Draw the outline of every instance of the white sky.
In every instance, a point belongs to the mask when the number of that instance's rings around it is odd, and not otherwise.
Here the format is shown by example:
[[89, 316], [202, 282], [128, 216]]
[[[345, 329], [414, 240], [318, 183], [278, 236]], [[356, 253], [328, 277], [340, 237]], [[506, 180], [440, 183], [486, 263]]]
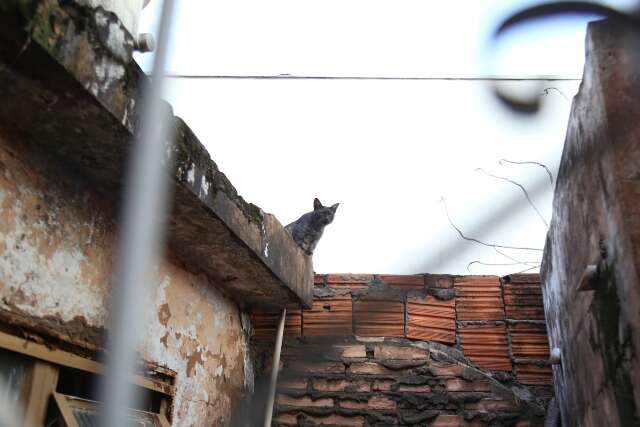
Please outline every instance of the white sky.
[[[489, 248], [461, 240], [447, 221], [441, 198], [445, 197], [452, 219], [469, 236], [499, 244], [543, 248], [546, 228], [517, 186], [482, 175], [477, 168], [518, 181], [531, 191], [532, 200], [549, 222], [553, 191], [544, 170], [536, 166], [499, 165], [499, 159], [543, 162], [551, 168], [555, 179], [563, 143], [571, 97], [577, 92], [579, 81], [555, 82], [534, 89], [537, 93], [550, 86], [542, 113], [530, 119], [514, 115], [495, 100], [487, 83], [474, 81], [234, 80], [171, 79], [166, 97], [199, 138], [242, 196], [287, 224], [311, 209], [314, 196], [326, 204], [341, 202], [333, 224], [329, 225], [313, 257], [316, 272], [393, 273], [433, 272], [468, 274], [467, 263], [476, 260], [492, 263], [512, 262]], [[514, 31], [496, 47], [490, 44], [491, 30], [509, 13], [534, 2], [483, 0], [461, 2], [350, 0], [281, 0], [263, 1], [180, 0], [178, 4], [168, 71], [176, 74], [360, 76], [409, 76], [430, 77], [494, 75], [522, 76], [545, 75], [579, 78], [582, 72], [586, 18], [556, 20]], [[504, 274], [524, 270], [528, 266], [475, 266], [469, 267], [473, 274]], [[142, 13], [141, 32], [153, 32], [159, 4], [156, 0]], [[539, 261], [542, 252], [506, 250], [509, 255], [523, 261]], [[144, 69], [150, 70], [152, 55], [136, 56]], [[511, 83], [511, 87], [522, 91], [526, 83]], [[626, 7], [635, 3], [618, 1], [608, 3]]]

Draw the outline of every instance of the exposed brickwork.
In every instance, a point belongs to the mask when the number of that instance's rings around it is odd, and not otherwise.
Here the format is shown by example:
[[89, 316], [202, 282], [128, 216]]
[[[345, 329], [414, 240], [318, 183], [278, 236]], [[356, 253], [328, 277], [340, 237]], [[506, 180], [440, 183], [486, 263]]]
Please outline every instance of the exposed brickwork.
[[455, 308], [455, 300], [443, 301], [431, 296], [425, 298], [413, 297], [407, 297], [407, 337], [413, 339], [430, 340], [450, 344], [455, 344], [455, 331], [456, 327], [455, 322], [456, 317]]
[[352, 304], [351, 295], [346, 295], [340, 295], [330, 298], [314, 300], [311, 310], [304, 310], [304, 336], [329, 336], [352, 335]]
[[483, 367], [496, 370], [511, 371], [512, 367], [509, 353], [507, 332], [504, 324], [499, 324], [495, 325], [459, 325], [460, 345], [462, 352], [474, 362]]
[[552, 385], [552, 374], [550, 369], [545, 366], [538, 366], [534, 364], [516, 364], [516, 377], [520, 383], [530, 385]]
[[355, 330], [355, 334], [359, 336], [375, 336], [398, 337], [404, 337], [404, 303], [398, 301], [379, 299], [359, 299], [354, 302]]
[[549, 350], [546, 332], [546, 328], [544, 325], [530, 324], [513, 324], [508, 326], [511, 337], [511, 346], [513, 356], [517, 358], [528, 358], [547, 359], [549, 356]]
[[505, 316], [501, 285], [498, 277], [492, 276], [464, 276], [455, 279], [454, 285], [456, 292], [456, 311], [458, 320], [504, 320]]
[[338, 289], [366, 289], [369, 283], [373, 280], [374, 276], [369, 274], [327, 274], [326, 277], [326, 283], [328, 287]]
[[[551, 387], [540, 387], [524, 390], [525, 386], [499, 382], [488, 372], [474, 367], [468, 363], [454, 350], [450, 353], [443, 352], [441, 348], [424, 344], [414, 344], [410, 341], [389, 339], [368, 341], [356, 338], [338, 339], [333, 343], [322, 338], [306, 338], [302, 340], [287, 340], [283, 352], [286, 356], [281, 371], [284, 377], [279, 382], [274, 417], [274, 426], [310, 425], [361, 426], [438, 426], [542, 425], [544, 403], [551, 397]], [[315, 361], [300, 360], [305, 354]], [[367, 357], [347, 357], [363, 354]]]
[[544, 309], [539, 275], [535, 274], [529, 275], [512, 275], [504, 277], [504, 295], [505, 311], [507, 319], [524, 320], [544, 320]]
[[[484, 368], [511, 372], [515, 375], [515, 363], [540, 367], [535, 371], [529, 371], [526, 376], [528, 383], [546, 383], [551, 373], [550, 367], [544, 365], [549, 352], [541, 305], [539, 276], [535, 274], [510, 275], [502, 279], [492, 276], [407, 275], [330, 274], [315, 276], [316, 292], [311, 309], [300, 311], [292, 310], [287, 320], [287, 336], [292, 337], [301, 334], [306, 337], [394, 337], [425, 341], [433, 341], [460, 348], [471, 361]], [[278, 314], [254, 314], [254, 338], [274, 338]], [[344, 353], [335, 357], [362, 359], [367, 357], [363, 346], [345, 346]], [[378, 369], [364, 364], [353, 369]]]
[[[274, 332], [277, 328], [280, 318], [280, 314], [275, 312], [255, 311], [251, 315], [251, 320], [254, 336], [258, 338], [269, 338], [273, 336]], [[287, 315], [285, 321], [285, 336], [290, 337], [299, 337], [302, 333], [302, 325], [301, 308], [289, 308], [287, 311]]]
[[425, 279], [424, 275], [378, 275], [376, 276], [378, 280], [393, 287], [404, 289], [423, 289], [425, 285]]

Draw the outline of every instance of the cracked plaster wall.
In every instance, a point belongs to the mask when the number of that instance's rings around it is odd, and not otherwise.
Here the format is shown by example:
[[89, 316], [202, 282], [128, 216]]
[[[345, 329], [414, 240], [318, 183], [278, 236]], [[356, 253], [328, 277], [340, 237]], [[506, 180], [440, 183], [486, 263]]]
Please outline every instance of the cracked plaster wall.
[[[108, 200], [88, 188], [86, 180], [27, 144], [22, 144], [19, 137], [0, 130], [0, 312], [19, 316], [53, 335], [90, 349], [98, 348], [109, 317], [105, 305], [110, 293], [115, 241], [114, 209]], [[157, 268], [153, 287], [140, 307], [150, 307], [145, 316], [145, 324], [140, 353], [146, 360], [168, 367], [176, 372], [176, 394], [173, 407], [173, 426], [228, 425], [234, 401], [238, 401], [246, 385], [252, 383], [245, 379], [248, 344], [237, 305], [214, 289], [204, 276], [191, 273], [176, 262], [165, 258]]]

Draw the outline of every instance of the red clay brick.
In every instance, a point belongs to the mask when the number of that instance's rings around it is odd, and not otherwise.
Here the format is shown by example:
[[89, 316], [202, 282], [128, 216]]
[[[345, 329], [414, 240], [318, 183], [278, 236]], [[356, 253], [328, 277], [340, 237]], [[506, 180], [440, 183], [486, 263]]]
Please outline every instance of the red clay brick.
[[494, 276], [463, 276], [455, 279], [454, 284], [456, 292], [456, 312], [457, 320], [504, 320], [505, 316], [501, 285], [498, 277]]
[[374, 348], [374, 357], [377, 359], [400, 359], [405, 360], [422, 359], [426, 359], [430, 356], [427, 350], [416, 347], [404, 345], [403, 346], [385, 345], [376, 345]]
[[426, 288], [430, 288], [449, 289], [454, 287], [454, 276], [443, 274], [427, 274], [424, 274], [425, 284]]
[[304, 310], [303, 319], [303, 328], [305, 336], [348, 336], [353, 334], [352, 327], [352, 303], [350, 294], [345, 295], [341, 295], [330, 298], [317, 299], [313, 301], [312, 308], [308, 310]]
[[346, 387], [350, 384], [347, 380], [343, 379], [312, 379], [312, 386], [314, 390], [321, 391], [330, 392], [345, 391]]
[[333, 399], [329, 398], [321, 398], [314, 400], [307, 396], [299, 397], [299, 398], [287, 396], [287, 395], [280, 394], [277, 396], [276, 403], [279, 405], [285, 406], [302, 407], [333, 407], [334, 403]]
[[407, 300], [407, 337], [412, 339], [431, 340], [447, 344], [451, 344], [455, 343], [455, 300], [443, 301], [439, 300], [434, 297], [418, 298], [410, 296]]
[[301, 389], [303, 390], [307, 388], [307, 380], [302, 378], [300, 379], [283, 379], [278, 381], [278, 388], [281, 389], [294, 389], [298, 390]]
[[433, 361], [429, 363], [428, 368], [432, 375], [440, 377], [457, 377], [461, 375], [464, 369], [464, 366], [455, 363], [439, 362], [433, 362]]
[[298, 423], [296, 415], [292, 414], [283, 413], [276, 416], [275, 416], [273, 420], [278, 424], [296, 426], [298, 425]]
[[351, 382], [347, 388], [348, 391], [359, 392], [370, 392], [371, 390], [371, 383], [368, 381], [358, 379], [360, 380], [351, 381]]
[[369, 283], [373, 280], [374, 276], [371, 274], [358, 274], [346, 273], [344, 274], [331, 274], [327, 275], [327, 284], [330, 288], [339, 289], [365, 289], [369, 287]]
[[447, 391], [453, 391], [476, 392], [485, 392], [491, 390], [490, 382], [487, 380], [482, 380], [468, 381], [458, 378], [447, 380], [446, 387]]
[[540, 274], [536, 273], [529, 273], [525, 274], [513, 274], [505, 276], [504, 279], [505, 283], [534, 283], [538, 284], [542, 282], [541, 281]]
[[508, 350], [508, 340], [505, 325], [459, 325], [459, 332], [461, 349], [465, 355], [475, 363], [484, 368], [488, 369], [510, 371], [512, 370], [511, 362]]
[[423, 275], [378, 275], [377, 278], [390, 286], [402, 289], [423, 289], [425, 285], [425, 280]]
[[346, 359], [357, 358], [367, 358], [366, 349], [364, 345], [359, 344], [355, 345], [339, 345], [334, 347], [341, 353], [341, 357]]
[[385, 367], [374, 362], [359, 362], [355, 363], [351, 363], [347, 371], [348, 374], [369, 375], [382, 375], [389, 374], [393, 372]]
[[382, 410], [396, 410], [396, 402], [386, 396], [374, 395], [367, 400], [369, 401], [359, 401], [346, 399], [339, 402], [339, 406], [346, 409], [359, 409]]
[[333, 426], [354, 427], [363, 427], [365, 423], [364, 418], [360, 416], [348, 417], [340, 415], [333, 414], [331, 415], [321, 417], [305, 415], [305, 419], [306, 423], [310, 423], [314, 425], [329, 425]]
[[539, 366], [532, 364], [516, 364], [516, 377], [519, 382], [526, 385], [552, 385], [552, 369], [548, 366], [539, 367]]
[[370, 382], [363, 380], [359, 380], [351, 381], [343, 379], [315, 379], [311, 381], [313, 389], [318, 391], [333, 392], [351, 391], [352, 392], [369, 392], [371, 387]]
[[390, 391], [393, 384], [397, 383], [396, 382], [395, 380], [383, 379], [377, 379], [373, 382], [372, 389], [374, 391]]
[[542, 291], [540, 283], [513, 283], [504, 285], [504, 298], [506, 315], [508, 319], [521, 320], [544, 320], [544, 310], [542, 296]]
[[[255, 310], [251, 315], [251, 322], [253, 330], [253, 336], [256, 338], [275, 339], [275, 338], [280, 317], [280, 312], [274, 312], [258, 310]], [[299, 337], [301, 334], [301, 312], [300, 308], [288, 308], [285, 323], [285, 336], [290, 337]]]
[[398, 387], [395, 391], [400, 392], [426, 393], [431, 392], [431, 387], [428, 385], [419, 385], [403, 384]]
[[363, 336], [400, 337], [404, 337], [404, 302], [385, 300], [361, 299], [354, 302], [355, 328], [356, 335]]
[[530, 358], [547, 359], [549, 356], [549, 347], [545, 325], [514, 324], [509, 326], [509, 330], [511, 337], [512, 352], [514, 357], [525, 358]]
[[344, 374], [345, 370], [345, 365], [341, 362], [330, 361], [318, 362], [306, 362], [294, 361], [287, 367], [294, 372], [306, 374]]
[[456, 427], [467, 426], [464, 420], [461, 416], [457, 415], [441, 414], [430, 424], [430, 427]]

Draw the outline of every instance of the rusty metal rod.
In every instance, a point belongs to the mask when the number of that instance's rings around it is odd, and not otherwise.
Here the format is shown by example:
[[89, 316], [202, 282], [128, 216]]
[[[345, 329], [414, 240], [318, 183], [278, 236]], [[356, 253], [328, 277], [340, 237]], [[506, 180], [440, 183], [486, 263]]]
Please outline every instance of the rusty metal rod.
[[283, 309], [277, 332], [273, 361], [270, 384], [267, 398], [265, 420], [264, 426], [269, 427], [271, 423], [275, 398], [281, 351], [284, 329], [286, 314], [286, 309]]

